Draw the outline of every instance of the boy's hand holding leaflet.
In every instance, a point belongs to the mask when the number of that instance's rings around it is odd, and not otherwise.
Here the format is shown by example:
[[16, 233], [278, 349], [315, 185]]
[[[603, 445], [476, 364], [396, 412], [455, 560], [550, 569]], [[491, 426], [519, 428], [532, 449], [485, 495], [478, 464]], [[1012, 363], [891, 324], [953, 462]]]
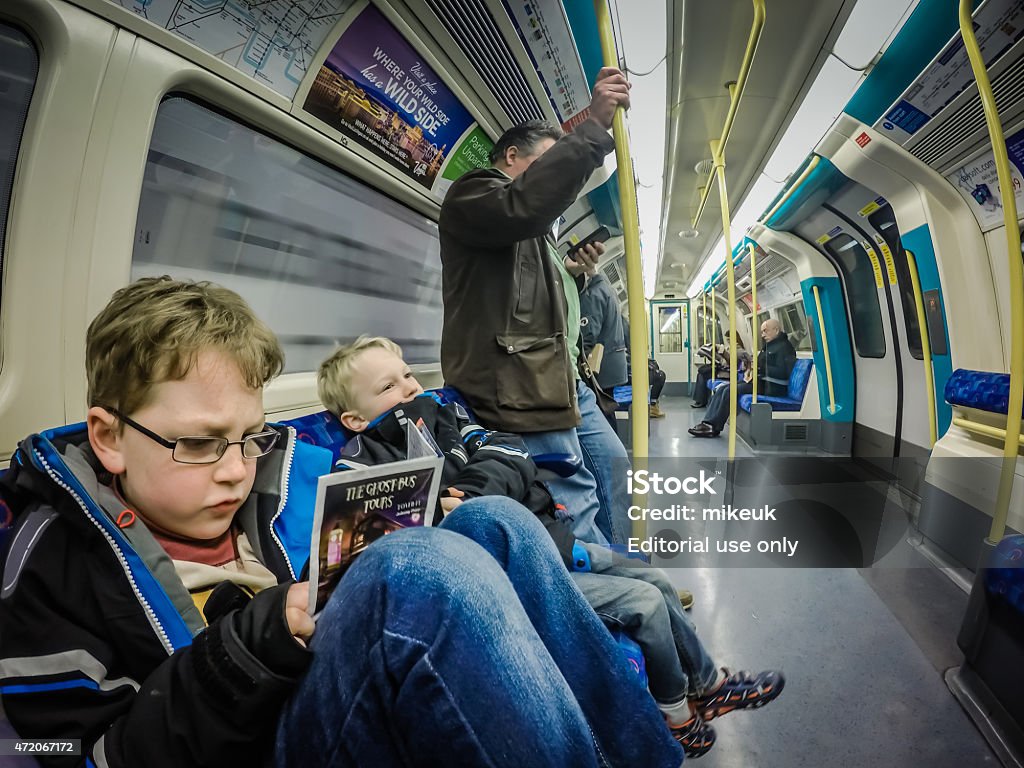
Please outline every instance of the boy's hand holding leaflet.
[[[422, 431], [410, 423], [408, 429], [409, 460], [333, 473], [319, 477], [312, 532], [308, 590], [308, 612], [315, 617], [324, 607], [330, 595], [355, 557], [379, 538], [405, 527], [430, 525], [436, 508], [443, 463], [440, 451], [423, 437]], [[295, 631], [305, 629], [292, 623], [289, 615], [289, 626]], [[289, 596], [289, 609], [293, 605]]]
[[465, 493], [457, 488], [449, 487], [442, 494], [440, 501], [442, 509], [445, 515], [451, 513], [458, 505], [462, 503]]

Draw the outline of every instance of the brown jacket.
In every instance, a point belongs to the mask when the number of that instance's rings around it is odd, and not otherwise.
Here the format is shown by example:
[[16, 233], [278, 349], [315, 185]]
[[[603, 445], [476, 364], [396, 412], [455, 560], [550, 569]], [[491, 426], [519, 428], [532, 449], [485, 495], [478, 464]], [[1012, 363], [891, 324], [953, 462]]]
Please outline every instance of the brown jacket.
[[444, 381], [464, 394], [479, 421], [489, 428], [521, 433], [567, 429], [579, 424], [573, 367], [566, 344], [566, 303], [560, 275], [549, 254], [547, 237], [554, 222], [575, 200], [586, 181], [615, 145], [610, 135], [590, 119], [558, 141], [514, 180], [495, 168], [471, 171], [452, 184], [441, 209], [439, 223], [443, 281], [444, 323], [440, 348]]

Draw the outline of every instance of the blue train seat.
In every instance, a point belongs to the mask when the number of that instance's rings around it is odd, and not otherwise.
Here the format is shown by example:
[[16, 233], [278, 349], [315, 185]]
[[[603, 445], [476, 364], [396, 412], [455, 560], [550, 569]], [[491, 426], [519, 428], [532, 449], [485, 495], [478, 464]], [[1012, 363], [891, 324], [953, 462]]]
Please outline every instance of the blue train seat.
[[[809, 358], [798, 358], [795, 363], [790, 376], [786, 397], [776, 397], [764, 395], [758, 395], [758, 401], [771, 404], [773, 411], [800, 412], [813, 366], [813, 360]], [[738, 407], [750, 414], [753, 395], [748, 394], [739, 396]]]
[[1003, 600], [1019, 614], [1024, 614], [1024, 535], [1017, 534], [1005, 537], [997, 546], [991, 557], [989, 566], [985, 572], [986, 581], [985, 586], [989, 594]]
[[[618, 408], [616, 410], [627, 411], [632, 403], [632, 384], [627, 384], [614, 387], [611, 393], [612, 398], [616, 401]], [[648, 402], [650, 402], [650, 397], [648, 393]]]
[[1006, 415], [1008, 410], [1010, 374], [962, 369], [956, 369], [945, 384], [944, 393], [945, 400], [951, 405], [969, 408]]
[[[769, 403], [774, 411], [787, 412], [797, 412], [801, 410], [813, 365], [813, 360], [809, 358], [798, 358], [791, 373], [786, 396], [782, 397], [762, 395], [758, 396], [758, 403]], [[738, 407], [750, 414], [753, 398], [751, 394], [740, 395]], [[713, 392], [719, 385], [729, 383], [728, 379], [714, 379], [708, 381], [708, 389]]]

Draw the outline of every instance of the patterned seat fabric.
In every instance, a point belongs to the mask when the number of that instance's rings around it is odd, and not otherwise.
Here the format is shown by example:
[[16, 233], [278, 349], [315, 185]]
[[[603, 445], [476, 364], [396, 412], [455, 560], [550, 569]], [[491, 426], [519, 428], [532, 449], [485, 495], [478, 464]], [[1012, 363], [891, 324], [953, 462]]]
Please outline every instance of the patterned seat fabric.
[[[611, 395], [618, 405], [618, 410], [628, 410], [632, 402], [632, 388], [631, 384], [615, 386], [612, 390]], [[647, 401], [650, 401], [649, 396]]]
[[986, 588], [990, 594], [1000, 596], [1019, 612], [1024, 613], [1024, 535], [1012, 535], [1004, 538], [997, 546], [991, 556], [990, 565], [986, 572]]
[[951, 405], [962, 406], [1004, 415], [1008, 413], [1009, 385], [1009, 374], [961, 369], [957, 369], [946, 382], [944, 393], [945, 400]]

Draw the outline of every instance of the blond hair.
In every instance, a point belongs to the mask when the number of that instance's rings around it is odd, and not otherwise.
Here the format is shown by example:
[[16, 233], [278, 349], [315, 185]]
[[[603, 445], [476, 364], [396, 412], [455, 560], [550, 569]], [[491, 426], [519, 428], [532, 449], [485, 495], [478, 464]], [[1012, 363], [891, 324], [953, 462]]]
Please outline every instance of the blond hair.
[[108, 304], [89, 325], [86, 343], [86, 366], [89, 405], [110, 407], [128, 415], [145, 404], [153, 386], [166, 381], [183, 379], [193, 367], [200, 353], [211, 348], [224, 352], [235, 362], [244, 381], [253, 389], [259, 389], [280, 372], [284, 364], [284, 353], [275, 335], [236, 292], [208, 282], [180, 281], [165, 276], [143, 278], [115, 292]]
[[318, 373], [318, 393], [322, 403], [331, 413], [338, 416], [351, 409], [353, 398], [351, 387], [354, 365], [359, 355], [370, 348], [381, 348], [402, 358], [402, 350], [397, 344], [388, 338], [363, 335], [350, 344], [340, 347], [329, 357], [321, 363]]

